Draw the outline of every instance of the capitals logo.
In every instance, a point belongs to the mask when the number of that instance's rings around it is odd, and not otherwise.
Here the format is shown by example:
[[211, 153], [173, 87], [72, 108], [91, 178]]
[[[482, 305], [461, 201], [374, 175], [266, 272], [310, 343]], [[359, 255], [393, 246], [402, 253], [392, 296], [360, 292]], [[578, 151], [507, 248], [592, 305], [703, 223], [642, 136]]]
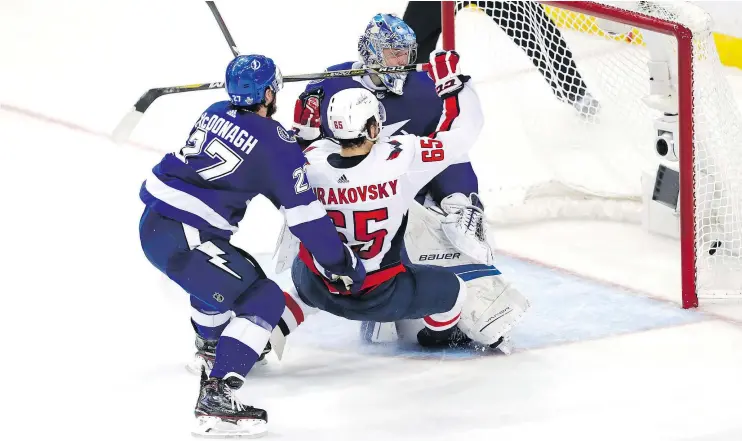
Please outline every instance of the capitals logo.
[[399, 146], [402, 145], [397, 141], [391, 141], [390, 143], [393, 147], [393, 149], [387, 159], [388, 161], [396, 159], [401, 153], [403, 149]]

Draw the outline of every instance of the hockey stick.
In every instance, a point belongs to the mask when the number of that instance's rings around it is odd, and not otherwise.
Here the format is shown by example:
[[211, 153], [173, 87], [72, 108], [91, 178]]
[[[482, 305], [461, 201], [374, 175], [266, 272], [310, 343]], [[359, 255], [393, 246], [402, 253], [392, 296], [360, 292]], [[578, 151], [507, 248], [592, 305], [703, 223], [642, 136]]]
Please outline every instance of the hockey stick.
[[165, 95], [189, 91], [215, 89], [224, 87], [224, 82], [217, 82], [213, 83], [205, 83], [168, 87], [150, 89], [141, 96], [134, 106], [124, 117], [116, 127], [112, 133], [112, 138], [117, 142], [125, 142], [129, 137], [136, 127], [146, 111], [154, 101], [160, 97]]
[[207, 6], [209, 7], [213, 14], [219, 26], [221, 31], [227, 42], [235, 58], [240, 55], [235, 42], [230, 33], [214, 2], [215, 1], [206, 1]]
[[414, 64], [398, 66], [382, 67], [366, 67], [354, 69], [331, 71], [327, 71], [319, 73], [291, 75], [282, 77], [284, 82], [295, 82], [313, 80], [321, 80], [331, 78], [359, 76], [370, 74], [385, 74], [415, 71], [423, 71], [428, 63], [422, 64]]
[[[177, 93], [224, 88], [224, 81], [219, 82], [201, 83], [179, 86], [156, 88], [151, 89], [144, 93], [135, 104], [133, 109], [126, 115], [113, 131], [113, 139], [120, 143], [127, 140], [146, 111], [155, 100], [165, 95]], [[422, 71], [428, 63], [399, 66], [351, 69], [289, 76], [283, 76], [283, 83], [294, 82], [356, 76], [371, 74], [383, 74], [416, 71]]]
[[[201, 83], [179, 86], [156, 88], [151, 89], [144, 93], [136, 103], [131, 111], [127, 113], [111, 134], [115, 142], [123, 142], [127, 140], [140, 121], [146, 111], [155, 100], [162, 96], [170, 94], [194, 91], [224, 88], [224, 81], [219, 82]], [[352, 69], [309, 74], [303, 74], [283, 77], [283, 82], [294, 82], [356, 76], [371, 74], [383, 74], [424, 70], [425, 64], [413, 64], [411, 65]], [[206, 3], [218, 24], [223, 35], [235, 57], [240, 55], [235, 42], [214, 2], [207, 0]]]
[[[155, 100], [164, 95], [189, 91], [201, 90], [205, 90], [224, 87], [224, 82], [212, 82], [170, 87], [156, 88], [151, 89], [144, 93], [135, 104], [133, 109], [128, 112], [112, 132], [112, 138], [117, 142], [123, 142], [128, 139], [148, 108]], [[218, 9], [213, 1], [208, 0], [205, 2], [211, 11], [234, 57], [240, 56], [238, 48]]]

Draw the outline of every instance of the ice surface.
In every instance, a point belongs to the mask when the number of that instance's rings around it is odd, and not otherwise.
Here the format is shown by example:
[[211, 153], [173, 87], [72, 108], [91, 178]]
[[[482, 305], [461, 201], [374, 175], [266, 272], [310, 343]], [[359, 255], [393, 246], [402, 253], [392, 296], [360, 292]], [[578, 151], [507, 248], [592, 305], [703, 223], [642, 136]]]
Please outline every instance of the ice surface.
[[[131, 144], [118, 146], [105, 137], [141, 93], [149, 87], [220, 79], [230, 53], [202, 2], [136, 2], [6, 2], [0, 5], [4, 76], [0, 113], [3, 153], [2, 191], [4, 240], [1, 284], [5, 305], [0, 310], [0, 327], [6, 339], [3, 361], [3, 439], [168, 439], [188, 439], [198, 381], [183, 369], [193, 350], [187, 297], [146, 262], [138, 243], [139, 185], [163, 152], [177, 148], [204, 105], [222, 97], [217, 91], [164, 98], [149, 111]], [[536, 439], [603, 440], [739, 440], [742, 436], [741, 331], [735, 323], [703, 311], [682, 311], [677, 305], [677, 242], [648, 240], [629, 227], [598, 223], [556, 223], [548, 229], [533, 226], [495, 231], [501, 253], [497, 264], [533, 301], [532, 312], [512, 335], [517, 351], [508, 357], [364, 346], [357, 339], [357, 325], [325, 314], [310, 317], [289, 342], [284, 360], [254, 370], [242, 394], [245, 401], [270, 411], [270, 438], [290, 440], [532, 440]], [[242, 51], [264, 52], [276, 58], [286, 74], [321, 70], [327, 65], [355, 57], [353, 37], [372, 13], [382, 10], [403, 12], [404, 2], [300, 2], [285, 4], [231, 1], [218, 4]], [[253, 201], [235, 241], [266, 263], [280, 226], [280, 216], [265, 199]], [[292, 84], [281, 97], [279, 119], [288, 122], [298, 86]], [[575, 239], [588, 235], [600, 248]], [[733, 77], [738, 92], [742, 79]]]

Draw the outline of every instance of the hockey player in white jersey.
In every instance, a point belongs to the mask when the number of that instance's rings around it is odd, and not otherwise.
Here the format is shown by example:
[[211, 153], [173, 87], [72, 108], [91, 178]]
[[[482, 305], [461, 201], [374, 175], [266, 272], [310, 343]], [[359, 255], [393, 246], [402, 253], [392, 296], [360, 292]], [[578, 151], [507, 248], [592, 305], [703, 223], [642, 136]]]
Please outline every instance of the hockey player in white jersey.
[[[424, 72], [401, 72], [381, 75], [371, 74], [353, 77], [330, 78], [309, 83], [296, 102], [292, 127], [295, 131], [297, 142], [305, 147], [324, 136], [332, 136], [332, 130], [326, 117], [329, 98], [339, 91], [354, 88], [364, 88], [373, 92], [386, 111], [387, 120], [382, 130], [382, 137], [403, 134], [428, 136], [434, 131], [441, 113], [442, 103], [435, 91], [430, 77]], [[442, 225], [446, 236], [476, 262], [493, 265], [492, 252], [486, 237], [486, 224], [482, 219], [482, 205], [478, 195], [478, 179], [467, 157], [462, 157], [431, 180], [415, 198], [420, 202], [427, 201], [440, 207], [447, 213], [448, 221]], [[328, 67], [328, 71], [365, 67], [391, 67], [415, 63], [418, 54], [415, 32], [401, 19], [393, 14], [380, 13], [373, 16], [358, 40], [358, 61], [351, 61]], [[292, 241], [288, 230], [284, 229], [277, 253], [277, 272], [289, 268], [298, 249], [298, 241]]]
[[[319, 201], [324, 205], [342, 238], [361, 258], [368, 273], [359, 295], [341, 291], [321, 280], [322, 269], [307, 249], [302, 246], [292, 268], [292, 275], [298, 294], [287, 300], [287, 307], [282, 318], [294, 327], [302, 321], [305, 313], [317, 308], [348, 319], [387, 322], [424, 317], [425, 326], [417, 336], [419, 343], [428, 346], [450, 342], [458, 333], [484, 345], [495, 345], [521, 318], [529, 305], [525, 298], [505, 283], [494, 284], [497, 289], [476, 289], [469, 293], [463, 278], [444, 268], [404, 263], [404, 239], [409, 209], [417, 192], [443, 169], [461, 159], [474, 143], [483, 124], [480, 103], [474, 90], [466, 83], [469, 78], [458, 74], [458, 53], [451, 51], [433, 55], [428, 72], [435, 82], [435, 90], [443, 101], [443, 112], [436, 131], [429, 137], [406, 135], [379, 140], [383, 119], [383, 110], [375, 96], [368, 90], [357, 88], [340, 91], [330, 98], [327, 116], [334, 137], [317, 141], [305, 150], [308, 177]], [[470, 272], [487, 271], [494, 277], [495, 267], [481, 265]]]

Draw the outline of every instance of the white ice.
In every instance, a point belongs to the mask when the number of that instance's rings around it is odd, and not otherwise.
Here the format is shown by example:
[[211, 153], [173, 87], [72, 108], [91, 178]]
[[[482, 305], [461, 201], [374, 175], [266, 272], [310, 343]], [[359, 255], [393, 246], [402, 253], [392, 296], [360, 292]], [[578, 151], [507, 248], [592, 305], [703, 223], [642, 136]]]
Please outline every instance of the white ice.
[[[177, 148], [204, 106], [223, 97], [223, 91], [201, 92], [159, 99], [147, 113], [131, 144], [115, 145], [107, 136], [138, 96], [150, 87], [219, 80], [231, 55], [203, 2], [57, 2], [41, 0], [0, 4], [0, 36], [3, 42], [0, 123], [3, 153], [1, 230], [4, 234], [1, 283], [5, 304], [0, 310], [0, 330], [5, 340], [2, 360], [1, 439], [57, 439], [166, 440], [189, 439], [198, 381], [183, 369], [193, 350], [187, 296], [149, 264], [140, 250], [137, 227], [142, 205], [137, 196], [143, 178], [164, 152]], [[452, 353], [425, 353], [391, 347], [371, 348], [358, 343], [356, 325], [325, 315], [312, 316], [289, 343], [283, 363], [271, 356], [269, 365], [254, 369], [242, 394], [245, 402], [266, 408], [270, 414], [270, 438], [290, 440], [541, 440], [742, 440], [741, 332], [730, 303], [685, 312], [679, 308], [678, 242], [647, 237], [631, 226], [605, 223], [567, 222], [495, 231], [501, 252], [498, 264], [533, 300], [533, 311], [512, 337], [518, 349], [512, 356], [476, 356]], [[276, 3], [224, 1], [218, 4], [241, 50], [272, 55], [286, 74], [320, 71], [329, 64], [355, 58], [355, 37], [373, 12], [404, 10], [405, 2], [290, 2]], [[281, 217], [264, 199], [252, 203], [235, 241], [268, 265]], [[300, 85], [292, 84], [280, 96], [279, 120], [288, 123]], [[505, 131], [500, 142], [518, 140]], [[486, 164], [476, 166], [485, 177]]]

